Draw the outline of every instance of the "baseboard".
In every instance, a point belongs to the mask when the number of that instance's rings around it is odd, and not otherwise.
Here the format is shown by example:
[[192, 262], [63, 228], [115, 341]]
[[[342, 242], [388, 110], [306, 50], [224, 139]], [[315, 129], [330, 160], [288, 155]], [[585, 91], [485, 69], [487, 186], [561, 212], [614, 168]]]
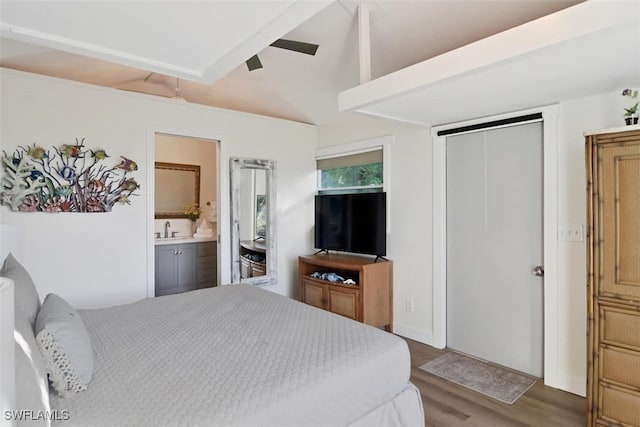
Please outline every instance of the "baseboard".
[[396, 322], [393, 326], [393, 331], [394, 333], [403, 337], [423, 343], [437, 348], [442, 348], [435, 344], [437, 344], [434, 339], [433, 333], [422, 330], [409, 326], [400, 324]]
[[548, 383], [545, 377], [545, 385], [565, 391], [574, 394], [584, 397], [586, 396], [586, 377], [581, 377], [575, 376], [565, 373], [557, 373], [555, 380]]

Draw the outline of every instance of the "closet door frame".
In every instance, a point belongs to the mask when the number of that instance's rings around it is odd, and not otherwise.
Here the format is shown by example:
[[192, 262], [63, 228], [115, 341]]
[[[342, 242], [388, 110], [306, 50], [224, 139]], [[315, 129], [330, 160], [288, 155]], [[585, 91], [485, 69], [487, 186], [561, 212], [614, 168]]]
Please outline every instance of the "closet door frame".
[[433, 127], [432, 131], [433, 149], [433, 275], [433, 333], [430, 344], [438, 348], [446, 348], [446, 273], [447, 269], [446, 258], [446, 205], [446, 136], [437, 136], [441, 131], [532, 114], [541, 113], [543, 121], [543, 202], [544, 266], [545, 270], [543, 303], [544, 309], [544, 383], [549, 386], [578, 393], [583, 393], [579, 384], [572, 384], [560, 374], [558, 355], [558, 312], [557, 308], [558, 298], [558, 244], [557, 240], [558, 220], [557, 204], [558, 182], [557, 154], [558, 140], [558, 105], [538, 108]]

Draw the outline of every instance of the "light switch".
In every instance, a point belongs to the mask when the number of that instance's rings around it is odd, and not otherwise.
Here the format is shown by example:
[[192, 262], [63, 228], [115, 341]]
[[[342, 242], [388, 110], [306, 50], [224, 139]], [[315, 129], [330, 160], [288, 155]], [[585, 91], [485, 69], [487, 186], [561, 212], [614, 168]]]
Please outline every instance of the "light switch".
[[581, 224], [573, 225], [567, 225], [559, 226], [558, 231], [558, 241], [569, 241], [580, 242], [584, 240], [583, 231], [583, 225]]

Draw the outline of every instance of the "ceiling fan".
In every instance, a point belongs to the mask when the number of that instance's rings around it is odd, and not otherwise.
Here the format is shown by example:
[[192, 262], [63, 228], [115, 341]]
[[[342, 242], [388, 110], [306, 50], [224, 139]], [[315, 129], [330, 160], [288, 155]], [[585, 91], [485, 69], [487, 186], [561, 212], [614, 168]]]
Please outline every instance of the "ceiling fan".
[[[279, 39], [269, 45], [271, 46], [313, 56], [315, 55], [319, 45], [303, 42], [283, 39]], [[257, 54], [245, 61], [249, 71], [252, 71], [263, 67], [263, 66]]]

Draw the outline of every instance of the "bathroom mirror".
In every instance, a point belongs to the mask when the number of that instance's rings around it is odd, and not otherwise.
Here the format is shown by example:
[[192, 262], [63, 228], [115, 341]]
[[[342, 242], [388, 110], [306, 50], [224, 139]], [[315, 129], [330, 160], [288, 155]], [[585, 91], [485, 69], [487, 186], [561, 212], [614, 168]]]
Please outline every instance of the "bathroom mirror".
[[231, 217], [231, 283], [247, 283], [257, 285], [270, 285], [276, 283], [276, 200], [275, 177], [275, 161], [239, 158], [230, 158]]
[[161, 162], [155, 162], [155, 218], [159, 219], [170, 218], [185, 218], [189, 217], [183, 212], [186, 205], [200, 204], [200, 165], [194, 165]]

